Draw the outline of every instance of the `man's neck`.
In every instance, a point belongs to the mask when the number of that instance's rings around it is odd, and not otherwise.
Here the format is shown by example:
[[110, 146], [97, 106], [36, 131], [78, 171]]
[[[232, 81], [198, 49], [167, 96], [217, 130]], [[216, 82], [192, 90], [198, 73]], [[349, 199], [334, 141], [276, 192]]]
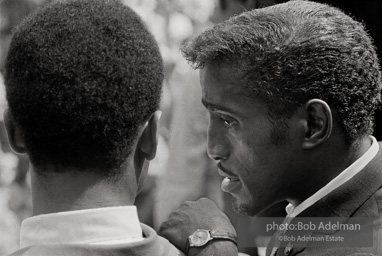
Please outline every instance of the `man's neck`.
[[[57, 212], [78, 210], [105, 207], [133, 205], [135, 198], [137, 189], [137, 185], [127, 181], [136, 181], [135, 177], [122, 177], [116, 182], [91, 172], [76, 172], [54, 173], [49, 173], [41, 175], [36, 172], [32, 168], [31, 172], [32, 182], [33, 210], [33, 215], [37, 215]], [[130, 173], [134, 176], [134, 172], [125, 172]]]
[[[364, 136], [363, 138], [358, 140], [356, 146], [346, 146], [340, 147], [338, 142], [334, 141], [332, 145], [328, 145], [328, 149], [322, 150], [330, 153], [326, 154], [322, 154], [325, 156], [321, 159], [315, 159], [317, 164], [314, 170], [309, 172], [309, 176], [306, 179], [306, 183], [301, 185], [300, 190], [296, 197], [292, 199], [287, 200], [295, 207], [319, 190], [336, 177], [348, 167], [365, 154], [371, 145], [371, 141], [369, 136]], [[329, 148], [335, 148], [338, 150], [334, 152]], [[306, 194], [301, 194], [302, 189], [306, 191]]]

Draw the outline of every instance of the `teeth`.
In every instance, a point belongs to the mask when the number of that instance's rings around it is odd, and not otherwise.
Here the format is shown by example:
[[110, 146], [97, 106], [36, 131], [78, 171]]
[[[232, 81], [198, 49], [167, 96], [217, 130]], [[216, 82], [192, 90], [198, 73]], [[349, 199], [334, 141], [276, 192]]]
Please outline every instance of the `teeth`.
[[222, 191], [226, 192], [230, 192], [232, 190], [236, 187], [240, 185], [239, 180], [231, 177], [225, 177], [222, 182], [221, 185], [221, 187]]

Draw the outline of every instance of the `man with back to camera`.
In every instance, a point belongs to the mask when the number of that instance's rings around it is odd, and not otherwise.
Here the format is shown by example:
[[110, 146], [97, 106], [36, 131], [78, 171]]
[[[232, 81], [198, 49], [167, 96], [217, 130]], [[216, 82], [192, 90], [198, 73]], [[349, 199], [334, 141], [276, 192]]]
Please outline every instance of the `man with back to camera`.
[[5, 67], [5, 83], [9, 108], [4, 115], [11, 146], [17, 153], [27, 153], [31, 161], [31, 178], [33, 197], [33, 216], [22, 223], [20, 243], [21, 249], [11, 255], [184, 255], [165, 239], [158, 236], [153, 229], [139, 223], [134, 201], [147, 173], [148, 163], [156, 155], [158, 111], [163, 77], [162, 59], [156, 41], [146, 28], [138, 15], [118, 0], [71, 0], [67, 1], [54, 1], [31, 15], [18, 26], [12, 39]]
[[[381, 76], [380, 67], [372, 42], [362, 25], [333, 7], [308, 1], [291, 1], [286, 3], [244, 13], [219, 24], [196, 37], [183, 48], [184, 55], [195, 67], [200, 69], [200, 80], [203, 92], [202, 103], [209, 110], [208, 149], [210, 157], [218, 161], [219, 173], [226, 178], [222, 183], [222, 190], [232, 195], [234, 208], [238, 212], [253, 216], [281, 200], [289, 200], [288, 217], [340, 217], [346, 219], [350, 217], [373, 217], [373, 247], [305, 247], [282, 246], [273, 239], [268, 246], [267, 255], [382, 255], [382, 228], [381, 224], [382, 200], [382, 152], [378, 143], [371, 135], [373, 128], [373, 114], [380, 101]], [[224, 228], [216, 224], [218, 211], [207, 198], [183, 204], [180, 209], [176, 210], [162, 226], [159, 233], [183, 250], [199, 248], [204, 241], [188, 242], [198, 236], [209, 233], [198, 229], [211, 230]], [[215, 240], [210, 240], [203, 248], [210, 248], [211, 255], [231, 255], [213, 245]], [[227, 240], [225, 244], [235, 249], [235, 244]]]

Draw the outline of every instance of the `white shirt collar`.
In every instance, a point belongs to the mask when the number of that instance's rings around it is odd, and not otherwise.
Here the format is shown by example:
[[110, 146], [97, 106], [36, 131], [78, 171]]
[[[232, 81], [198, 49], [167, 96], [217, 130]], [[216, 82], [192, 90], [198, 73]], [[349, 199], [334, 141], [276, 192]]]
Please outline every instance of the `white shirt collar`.
[[55, 213], [40, 215], [28, 218], [22, 222], [21, 230], [20, 245], [21, 248], [34, 245], [51, 244], [61, 244], [65, 243], [78, 244], [116, 244], [134, 242], [143, 240], [142, 231], [135, 206], [123, 206], [119, 207], [111, 207], [81, 210]]
[[287, 205], [286, 210], [288, 215], [286, 216], [291, 218], [295, 217], [309, 207], [327, 195], [335, 189], [340, 186], [346, 182], [359, 172], [375, 157], [379, 150], [379, 145], [376, 139], [372, 136], [370, 136], [371, 140], [372, 140], [372, 144], [368, 150], [358, 159], [352, 164], [348, 167], [336, 177], [323, 187], [310, 197], [294, 208], [292, 204]]

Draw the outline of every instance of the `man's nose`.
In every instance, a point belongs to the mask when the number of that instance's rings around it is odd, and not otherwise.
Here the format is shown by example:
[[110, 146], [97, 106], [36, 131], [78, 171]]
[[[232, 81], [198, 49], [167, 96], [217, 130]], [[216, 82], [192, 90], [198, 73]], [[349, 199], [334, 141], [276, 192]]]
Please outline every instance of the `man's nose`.
[[207, 152], [210, 158], [217, 161], [227, 159], [229, 155], [228, 147], [225, 139], [223, 135], [218, 133], [217, 131], [211, 130], [211, 128], [208, 129], [208, 134], [207, 138], [208, 142]]

